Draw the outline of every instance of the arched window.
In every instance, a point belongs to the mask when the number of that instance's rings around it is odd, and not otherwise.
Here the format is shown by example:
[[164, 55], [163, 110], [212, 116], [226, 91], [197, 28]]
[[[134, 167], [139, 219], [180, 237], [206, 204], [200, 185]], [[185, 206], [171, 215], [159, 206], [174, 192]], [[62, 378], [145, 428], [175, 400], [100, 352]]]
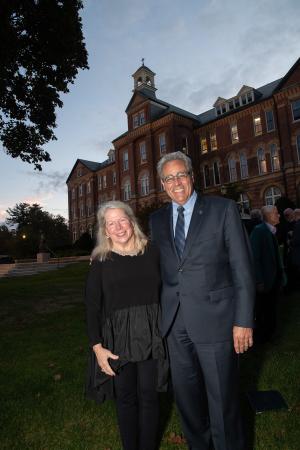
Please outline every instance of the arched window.
[[240, 212], [244, 213], [246, 209], [247, 210], [249, 211], [250, 207], [250, 203], [249, 198], [245, 193], [241, 193], [236, 203], [238, 204]]
[[271, 166], [272, 171], [276, 171], [280, 169], [280, 165], [279, 158], [278, 149], [276, 145], [277, 144], [271, 144], [270, 148], [270, 152]]
[[248, 177], [249, 176], [248, 171], [248, 165], [247, 158], [245, 154], [246, 153], [241, 153], [240, 156], [240, 168], [241, 178], [243, 179]]
[[148, 77], [146, 77], [146, 84], [150, 86], [151, 86], [152, 82], [151, 84], [151, 79]]
[[275, 205], [276, 200], [282, 196], [280, 189], [277, 187], [269, 187], [265, 192], [264, 198], [265, 200], [265, 204], [268, 205]]
[[145, 196], [149, 194], [149, 177], [148, 173], [145, 173], [141, 176], [140, 181], [140, 191], [142, 196]]
[[258, 164], [259, 174], [262, 174], [267, 173], [267, 169], [265, 153], [264, 149], [260, 148], [257, 151], [257, 156]]
[[229, 175], [230, 181], [233, 182], [237, 180], [237, 176], [236, 163], [235, 159], [232, 157], [228, 159], [228, 163]]
[[142, 79], [140, 76], [137, 80], [137, 86], [140, 86], [142, 83]]
[[130, 180], [126, 180], [123, 185], [123, 200], [126, 201], [130, 200], [131, 196], [131, 187]]

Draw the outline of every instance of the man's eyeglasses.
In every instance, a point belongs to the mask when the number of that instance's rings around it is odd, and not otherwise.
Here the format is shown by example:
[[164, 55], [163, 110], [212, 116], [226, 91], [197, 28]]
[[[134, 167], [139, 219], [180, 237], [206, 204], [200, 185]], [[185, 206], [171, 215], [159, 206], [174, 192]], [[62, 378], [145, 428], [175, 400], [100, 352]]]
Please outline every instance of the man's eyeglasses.
[[167, 184], [171, 184], [175, 182], [176, 178], [178, 180], [182, 180], [182, 181], [186, 179], [190, 174], [190, 172], [179, 172], [175, 175], [169, 175], [162, 179], [163, 182]]

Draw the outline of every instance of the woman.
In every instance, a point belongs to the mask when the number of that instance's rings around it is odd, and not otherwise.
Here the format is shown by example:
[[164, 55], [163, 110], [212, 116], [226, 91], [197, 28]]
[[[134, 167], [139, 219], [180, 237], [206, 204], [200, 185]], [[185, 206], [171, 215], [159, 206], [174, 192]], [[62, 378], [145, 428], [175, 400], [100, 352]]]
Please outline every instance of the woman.
[[104, 204], [98, 211], [98, 228], [97, 245], [92, 253], [92, 261], [86, 288], [87, 325], [91, 350], [87, 391], [88, 396], [102, 401], [114, 395], [116, 401], [118, 421], [124, 450], [153, 450], [157, 448], [158, 408], [158, 398], [157, 389], [165, 391], [166, 377], [165, 351], [158, 329], [160, 278], [158, 252], [148, 242], [141, 230], [131, 208], [127, 204], [117, 201], [112, 201]]

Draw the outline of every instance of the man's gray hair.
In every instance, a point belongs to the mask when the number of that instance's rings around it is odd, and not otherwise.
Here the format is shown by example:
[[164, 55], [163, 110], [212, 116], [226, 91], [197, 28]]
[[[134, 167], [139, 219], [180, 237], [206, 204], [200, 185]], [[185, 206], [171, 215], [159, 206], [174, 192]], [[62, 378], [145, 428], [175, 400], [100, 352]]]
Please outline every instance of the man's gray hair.
[[163, 167], [167, 162], [179, 160], [184, 162], [187, 170], [191, 175], [193, 170], [192, 167], [192, 163], [190, 158], [186, 155], [180, 151], [175, 151], [177, 152], [168, 153], [162, 157], [159, 161], [157, 165], [157, 171], [160, 178], [161, 179], [163, 179]]
[[260, 209], [253, 209], [250, 211], [250, 215], [251, 219], [260, 219], [261, 221], [262, 217], [262, 213]]
[[264, 220], [266, 219], [269, 214], [271, 214], [276, 207], [275, 205], [266, 205], [261, 208], [261, 212]]

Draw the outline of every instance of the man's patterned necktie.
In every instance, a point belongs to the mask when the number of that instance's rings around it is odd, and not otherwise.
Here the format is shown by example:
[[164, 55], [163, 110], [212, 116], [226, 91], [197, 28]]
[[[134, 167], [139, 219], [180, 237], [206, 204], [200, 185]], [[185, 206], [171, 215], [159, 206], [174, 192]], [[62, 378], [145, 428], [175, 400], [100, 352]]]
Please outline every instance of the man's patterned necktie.
[[175, 245], [179, 256], [181, 259], [185, 244], [185, 224], [184, 211], [184, 207], [182, 206], [177, 207], [178, 215], [175, 230]]

